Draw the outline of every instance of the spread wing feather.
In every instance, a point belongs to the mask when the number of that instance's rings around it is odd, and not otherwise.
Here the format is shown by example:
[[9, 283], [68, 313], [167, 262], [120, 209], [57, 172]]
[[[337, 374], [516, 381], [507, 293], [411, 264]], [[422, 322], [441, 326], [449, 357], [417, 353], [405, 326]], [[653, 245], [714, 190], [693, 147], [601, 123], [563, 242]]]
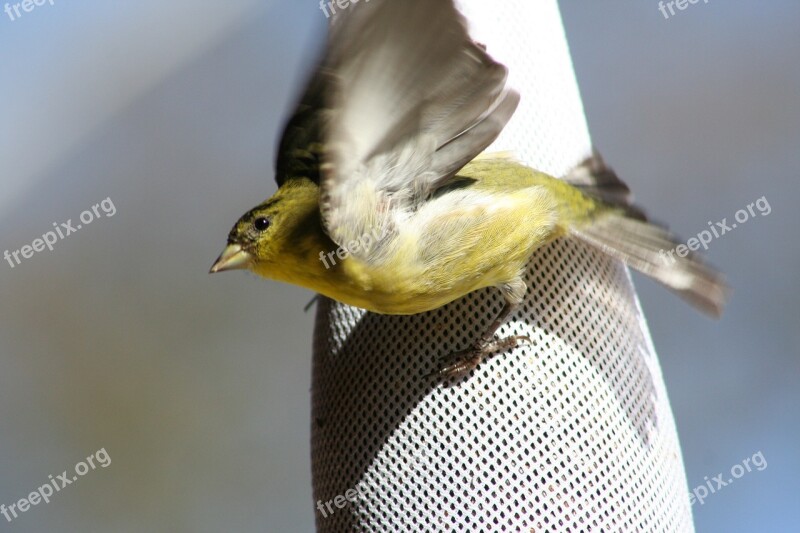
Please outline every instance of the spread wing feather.
[[[344, 245], [366, 234], [394, 235], [397, 223], [416, 210], [438, 188], [447, 183], [460, 168], [485, 149], [496, 138], [517, 107], [518, 95], [506, 86], [507, 71], [469, 37], [464, 19], [450, 0], [375, 0], [354, 4], [334, 19], [326, 52], [295, 115], [284, 132], [277, 172], [279, 182], [300, 173], [319, 181], [321, 189], [320, 207], [325, 229], [337, 244]], [[378, 249], [355, 251], [366, 259]]]

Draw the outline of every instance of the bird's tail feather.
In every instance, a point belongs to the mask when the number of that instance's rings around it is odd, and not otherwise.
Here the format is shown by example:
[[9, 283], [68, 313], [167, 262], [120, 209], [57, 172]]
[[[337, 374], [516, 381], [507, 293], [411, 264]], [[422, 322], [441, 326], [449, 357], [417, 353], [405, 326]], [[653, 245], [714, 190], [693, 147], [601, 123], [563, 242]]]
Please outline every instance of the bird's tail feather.
[[664, 228], [648, 222], [643, 212], [631, 204], [630, 191], [611, 169], [607, 167], [596, 153], [580, 165], [564, 179], [581, 190], [585, 193], [617, 209], [599, 210], [596, 215], [586, 222], [570, 229], [570, 235], [602, 251], [663, 284], [700, 310], [714, 317], [721, 315], [729, 290], [721, 274], [703, 262], [700, 256], [692, 253], [684, 246], [681, 252], [688, 252], [684, 257], [676, 252], [680, 241]]

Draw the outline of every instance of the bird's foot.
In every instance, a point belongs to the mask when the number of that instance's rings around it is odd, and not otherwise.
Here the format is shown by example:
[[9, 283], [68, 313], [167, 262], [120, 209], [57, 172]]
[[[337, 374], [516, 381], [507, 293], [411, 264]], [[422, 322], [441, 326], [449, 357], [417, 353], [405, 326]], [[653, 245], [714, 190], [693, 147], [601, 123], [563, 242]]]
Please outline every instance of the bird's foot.
[[459, 351], [442, 358], [443, 366], [437, 371], [431, 373], [427, 376], [436, 376], [452, 379], [463, 377], [478, 366], [487, 356], [499, 351], [507, 351], [519, 345], [520, 341], [528, 344], [532, 344], [532, 340], [527, 336], [511, 336], [502, 339], [495, 337], [490, 340], [484, 339], [476, 343], [470, 348]]

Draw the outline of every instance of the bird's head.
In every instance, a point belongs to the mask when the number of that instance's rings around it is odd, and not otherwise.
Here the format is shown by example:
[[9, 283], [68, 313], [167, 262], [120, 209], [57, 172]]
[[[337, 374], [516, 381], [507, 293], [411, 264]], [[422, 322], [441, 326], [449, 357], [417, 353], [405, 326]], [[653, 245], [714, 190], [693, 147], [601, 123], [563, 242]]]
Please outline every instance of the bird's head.
[[316, 186], [309, 182], [282, 186], [274, 196], [242, 215], [230, 231], [227, 241], [227, 246], [211, 268], [210, 273], [214, 273], [232, 270], [251, 270], [263, 276], [273, 278], [281, 278], [280, 273], [281, 268], [291, 268], [296, 251], [306, 240], [307, 234], [312, 228], [309, 221], [318, 210], [318, 198]]

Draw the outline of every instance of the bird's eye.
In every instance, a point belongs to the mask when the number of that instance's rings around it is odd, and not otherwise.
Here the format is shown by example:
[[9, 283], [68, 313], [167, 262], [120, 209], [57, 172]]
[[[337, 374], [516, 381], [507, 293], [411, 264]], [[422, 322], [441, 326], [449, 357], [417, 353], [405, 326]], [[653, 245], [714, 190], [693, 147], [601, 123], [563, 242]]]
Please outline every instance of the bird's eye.
[[270, 225], [269, 219], [265, 217], [259, 217], [254, 220], [253, 225], [257, 231], [262, 232], [268, 229]]

